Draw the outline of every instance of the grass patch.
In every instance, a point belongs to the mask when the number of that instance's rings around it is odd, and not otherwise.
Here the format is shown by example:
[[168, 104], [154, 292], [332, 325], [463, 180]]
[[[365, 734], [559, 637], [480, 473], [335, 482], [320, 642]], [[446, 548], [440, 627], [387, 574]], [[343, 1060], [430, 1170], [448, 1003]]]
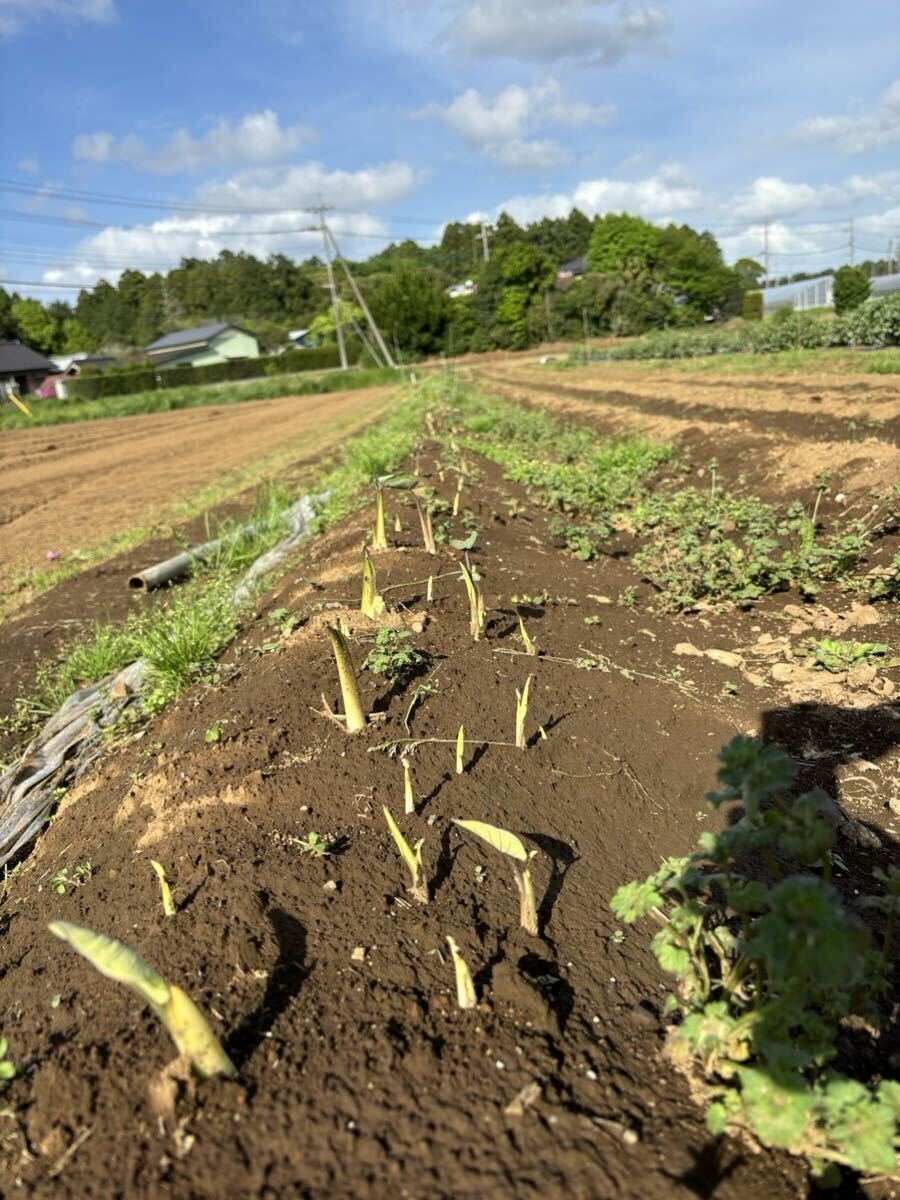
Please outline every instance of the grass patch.
[[[146, 613], [132, 614], [122, 625], [96, 623], [87, 635], [70, 644], [55, 661], [41, 666], [33, 693], [19, 701], [20, 721], [31, 724], [55, 711], [71, 692], [117, 671], [141, 657], [148, 660], [152, 693], [145, 704], [145, 712], [156, 713], [177, 698], [192, 682], [215, 671], [218, 656], [232, 640], [239, 625], [240, 612], [231, 602], [231, 592], [244, 569], [282, 537], [285, 530], [284, 509], [292, 499], [280, 486], [271, 483], [260, 489], [252, 516], [244, 521], [209, 522], [210, 538], [237, 531], [238, 535], [224, 546], [216, 560], [199, 567], [194, 578]], [[415, 444], [426, 400], [414, 393], [402, 400], [373, 428], [347, 442], [338, 463], [309, 490], [329, 495], [316, 517], [316, 530], [325, 531], [354, 509], [354, 497], [371, 483], [373, 464], [376, 474], [391, 470], [407, 457]], [[252, 534], [241, 533], [245, 525], [256, 523]], [[268, 578], [259, 582], [259, 591], [270, 582]], [[369, 500], [368, 494], [360, 497], [360, 504]]]

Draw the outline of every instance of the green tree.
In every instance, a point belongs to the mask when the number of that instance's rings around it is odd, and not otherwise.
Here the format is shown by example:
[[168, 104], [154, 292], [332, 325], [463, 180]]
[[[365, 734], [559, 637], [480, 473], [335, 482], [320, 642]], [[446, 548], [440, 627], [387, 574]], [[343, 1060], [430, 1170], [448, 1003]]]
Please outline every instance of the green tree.
[[21, 298], [15, 293], [11, 295], [0, 286], [0, 340], [15, 340], [18, 335], [18, 329], [12, 311], [13, 304]]
[[54, 351], [59, 333], [58, 323], [37, 299], [19, 299], [11, 304], [11, 315], [15, 323], [22, 341], [37, 351], [47, 354]]
[[93, 351], [98, 348], [99, 342], [91, 331], [76, 316], [70, 316], [63, 319], [58, 338], [58, 348], [60, 352], [66, 354], [84, 351]]
[[451, 317], [451, 303], [440, 281], [431, 273], [409, 265], [401, 265], [375, 289], [370, 304], [374, 316], [384, 335], [389, 341], [395, 338], [406, 354], [426, 356], [443, 349]]
[[750, 258], [745, 257], [738, 260], [734, 265], [734, 270], [738, 276], [744, 291], [754, 291], [759, 289], [761, 279], [764, 273], [764, 269], [757, 261]]
[[863, 268], [844, 265], [835, 272], [833, 286], [834, 307], [838, 314], [842, 314], [858, 307], [868, 299], [871, 293], [871, 283]]
[[588, 264], [596, 271], [617, 276], [632, 281], [649, 282], [660, 262], [660, 229], [636, 215], [610, 213], [598, 219], [595, 224], [588, 251]]

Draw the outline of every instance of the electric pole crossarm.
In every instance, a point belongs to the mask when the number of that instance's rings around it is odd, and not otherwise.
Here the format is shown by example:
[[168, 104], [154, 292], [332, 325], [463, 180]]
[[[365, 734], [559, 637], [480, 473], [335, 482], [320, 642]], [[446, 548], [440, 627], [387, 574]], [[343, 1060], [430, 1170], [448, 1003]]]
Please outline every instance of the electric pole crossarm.
[[326, 236], [330, 239], [336, 257], [345, 273], [354, 295], [367, 320], [376, 341], [387, 364], [392, 368], [396, 366], [379, 328], [373, 317], [362, 293], [357, 284], [355, 279], [341, 253], [333, 232], [325, 225]]

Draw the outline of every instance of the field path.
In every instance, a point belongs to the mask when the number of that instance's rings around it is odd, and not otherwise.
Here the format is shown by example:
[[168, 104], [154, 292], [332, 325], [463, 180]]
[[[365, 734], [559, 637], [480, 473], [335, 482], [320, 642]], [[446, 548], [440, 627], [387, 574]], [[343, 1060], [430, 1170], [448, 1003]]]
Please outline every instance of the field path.
[[235, 485], [251, 482], [246, 473], [253, 464], [270, 458], [274, 464], [328, 451], [354, 425], [385, 408], [394, 389], [385, 387], [317, 395], [305, 395], [4, 432], [0, 438], [0, 590], [17, 571], [46, 567], [46, 552], [53, 549], [64, 556], [79, 548], [95, 547], [130, 527], [151, 526], [170, 517], [174, 505], [195, 498], [207, 487], [235, 472]]

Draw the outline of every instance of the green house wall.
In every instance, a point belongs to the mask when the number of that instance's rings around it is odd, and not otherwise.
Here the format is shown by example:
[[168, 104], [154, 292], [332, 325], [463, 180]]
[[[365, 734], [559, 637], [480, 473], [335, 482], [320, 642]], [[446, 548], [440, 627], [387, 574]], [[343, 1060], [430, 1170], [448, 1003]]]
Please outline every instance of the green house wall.
[[186, 349], [184, 354], [166, 361], [163, 367], [189, 365], [198, 366], [218, 363], [232, 359], [241, 359], [256, 358], [260, 356], [258, 340], [252, 335], [239, 330], [226, 330], [221, 334], [207, 347], [192, 350]]

